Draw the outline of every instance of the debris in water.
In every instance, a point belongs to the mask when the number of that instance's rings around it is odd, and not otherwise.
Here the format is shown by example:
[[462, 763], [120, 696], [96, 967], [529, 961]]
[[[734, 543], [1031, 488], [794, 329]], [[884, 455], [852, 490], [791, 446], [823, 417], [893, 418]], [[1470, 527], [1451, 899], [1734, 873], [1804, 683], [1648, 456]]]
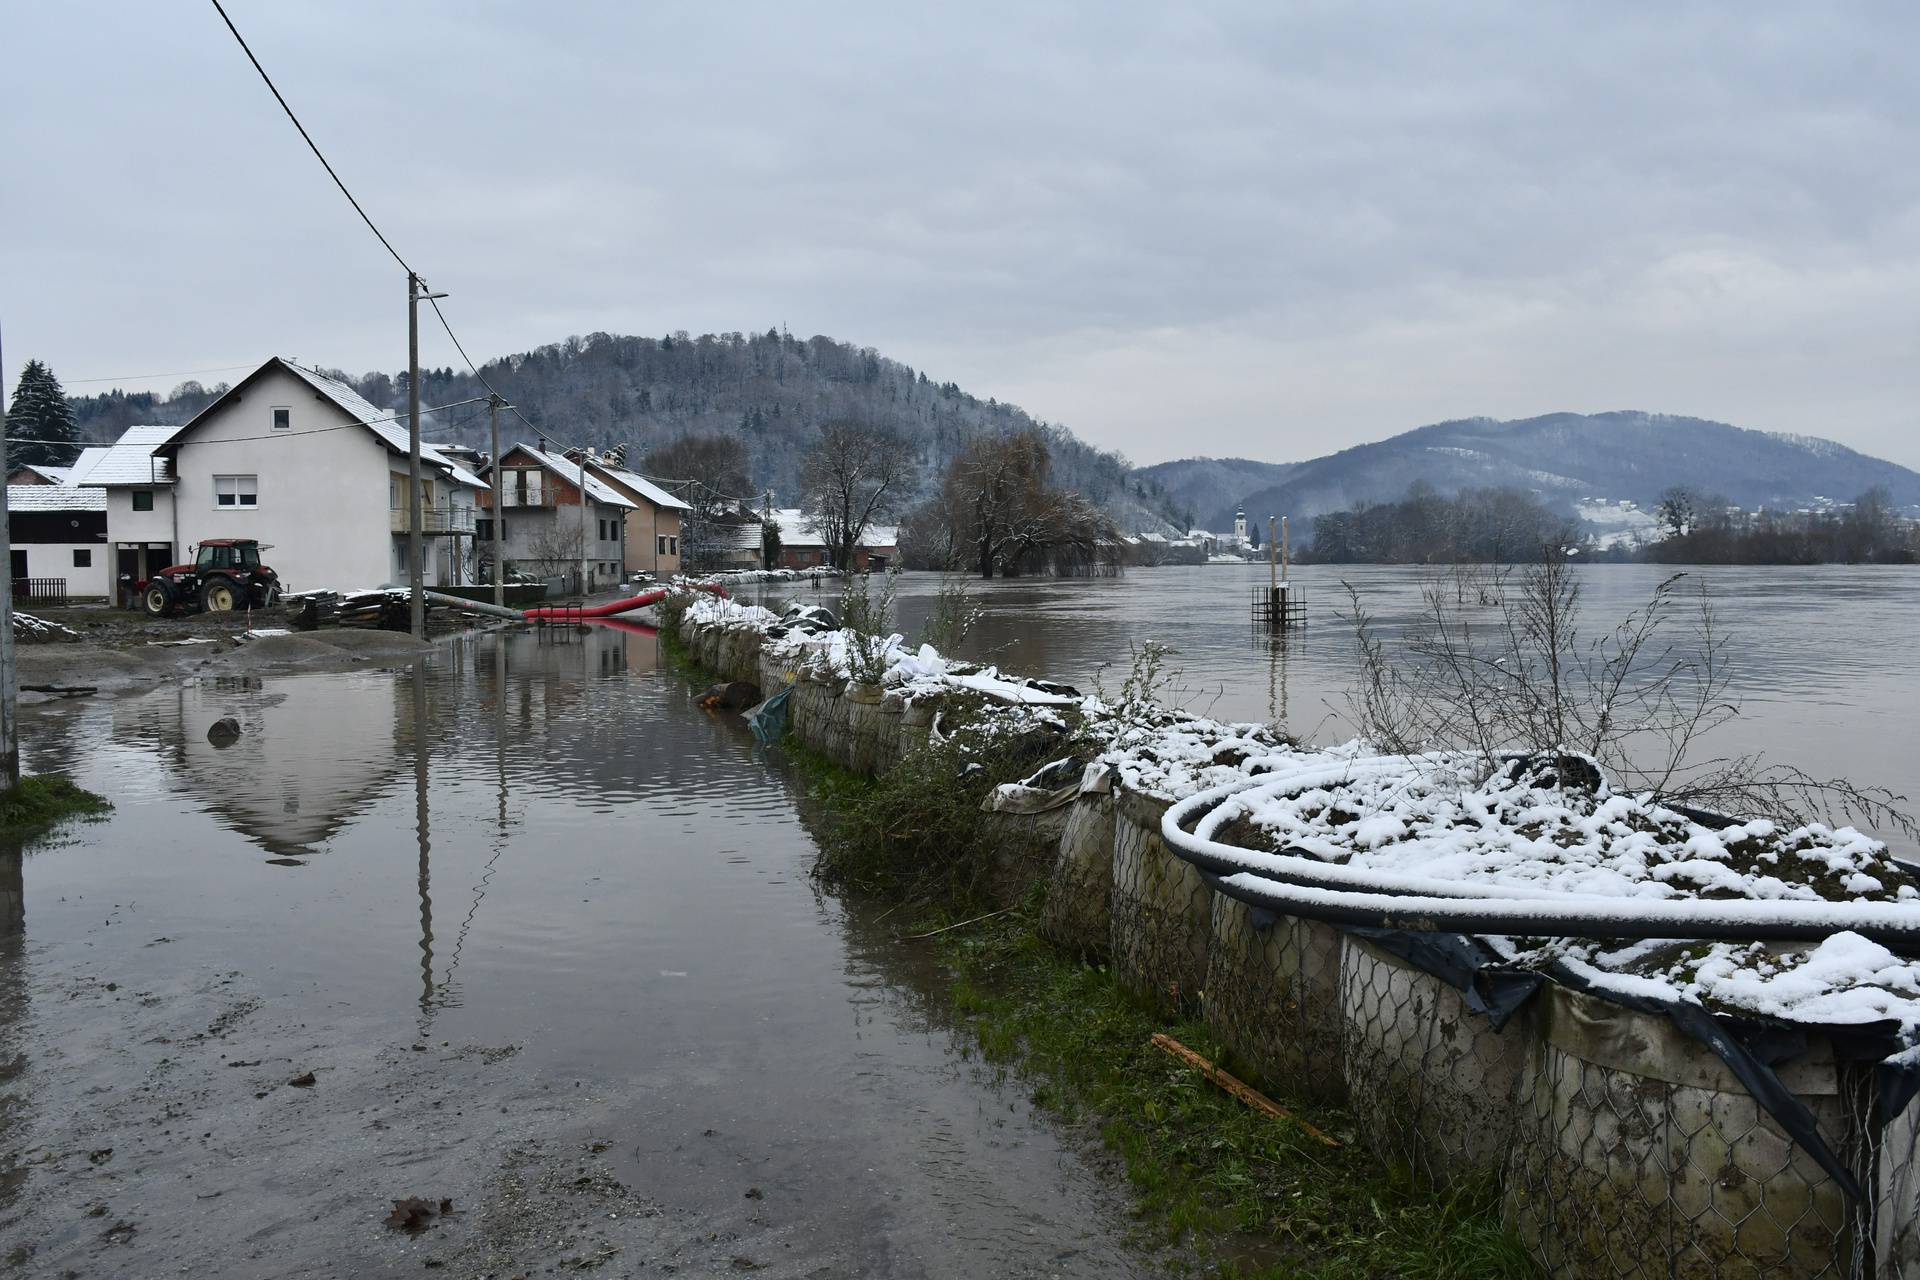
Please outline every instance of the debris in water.
[[235, 716], [225, 716], [213, 723], [206, 732], [207, 740], [214, 746], [223, 748], [232, 744], [241, 736], [241, 725]]
[[289, 1080], [288, 1085], [295, 1087], [313, 1087], [316, 1083], [316, 1078], [313, 1072], [310, 1070]]

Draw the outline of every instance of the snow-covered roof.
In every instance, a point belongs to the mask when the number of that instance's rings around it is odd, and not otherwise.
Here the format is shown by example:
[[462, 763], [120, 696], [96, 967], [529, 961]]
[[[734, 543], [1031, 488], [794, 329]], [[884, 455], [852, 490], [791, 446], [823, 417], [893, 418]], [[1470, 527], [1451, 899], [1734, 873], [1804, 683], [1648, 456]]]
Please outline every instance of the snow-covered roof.
[[[527, 455], [560, 478], [577, 485], [582, 477], [581, 465], [558, 454], [551, 453], [524, 443], [516, 443], [507, 453], [516, 451]], [[633, 508], [638, 505], [588, 470], [584, 476], [586, 490], [594, 500], [605, 504]]]
[[49, 484], [61, 485], [71, 483], [72, 466], [54, 466], [30, 463], [19, 464], [19, 468], [39, 476]]
[[98, 489], [84, 489], [69, 485], [7, 485], [9, 509], [10, 513], [77, 511], [106, 511], [106, 494]]
[[127, 428], [112, 446], [85, 449], [75, 465], [70, 483], [83, 486], [98, 487], [130, 485], [171, 484], [174, 478], [171, 459], [154, 455], [155, 448], [175, 434], [179, 428], [169, 425], [135, 425]]
[[600, 462], [594, 462], [589, 465], [596, 468], [615, 483], [630, 489], [644, 497], [656, 507], [678, 510], [691, 510], [690, 505], [633, 471]]
[[[393, 415], [383, 412], [346, 384], [316, 370], [306, 368], [283, 359], [280, 363], [377, 435], [395, 452], [408, 455], [410, 448], [410, 432], [408, 426], [394, 419]], [[421, 451], [423, 461], [448, 473], [457, 483], [477, 489], [486, 487], [484, 481], [457, 461], [443, 453], [437, 445], [423, 441]]]
[[[814, 528], [811, 514], [802, 509], [773, 509], [773, 518], [779, 529], [782, 547], [803, 546], [824, 546], [824, 539]], [[870, 549], [880, 549], [896, 547], [899, 527], [887, 525], [870, 525], [858, 539], [857, 546]]]

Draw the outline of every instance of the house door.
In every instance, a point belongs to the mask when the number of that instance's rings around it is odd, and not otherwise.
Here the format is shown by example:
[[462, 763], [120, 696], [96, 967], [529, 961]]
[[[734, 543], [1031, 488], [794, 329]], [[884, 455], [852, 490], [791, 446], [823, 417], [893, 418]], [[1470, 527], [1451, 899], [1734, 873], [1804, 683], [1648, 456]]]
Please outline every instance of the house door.
[[26, 550], [22, 548], [12, 548], [11, 553], [11, 579], [16, 582], [25, 580], [29, 577], [27, 554]]

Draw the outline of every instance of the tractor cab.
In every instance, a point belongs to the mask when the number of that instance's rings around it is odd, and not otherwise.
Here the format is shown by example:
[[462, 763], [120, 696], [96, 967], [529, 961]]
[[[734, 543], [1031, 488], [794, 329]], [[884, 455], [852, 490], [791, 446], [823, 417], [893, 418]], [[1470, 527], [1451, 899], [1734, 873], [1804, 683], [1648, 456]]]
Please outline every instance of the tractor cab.
[[236, 570], [250, 573], [260, 568], [260, 545], [252, 540], [210, 540], [200, 544], [194, 565], [196, 572], [204, 574], [214, 570]]

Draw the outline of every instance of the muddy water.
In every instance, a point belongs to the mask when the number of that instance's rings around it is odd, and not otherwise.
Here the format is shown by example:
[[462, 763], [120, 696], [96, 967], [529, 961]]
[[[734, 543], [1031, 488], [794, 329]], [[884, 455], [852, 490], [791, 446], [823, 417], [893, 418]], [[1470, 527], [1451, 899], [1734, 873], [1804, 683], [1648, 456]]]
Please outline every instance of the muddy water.
[[[1021, 580], [972, 584], [973, 602], [985, 612], [960, 651], [1017, 671], [1117, 689], [1127, 672], [1129, 646], [1155, 640], [1175, 646], [1173, 698], [1219, 718], [1277, 723], [1305, 739], [1327, 743], [1351, 736], [1345, 694], [1358, 671], [1352, 632], [1338, 616], [1347, 609], [1342, 579], [1358, 586], [1384, 638], [1391, 642], [1420, 609], [1421, 587], [1432, 571], [1409, 567], [1304, 566], [1293, 572], [1309, 606], [1309, 625], [1276, 642], [1251, 630], [1250, 593], [1268, 580], [1265, 566], [1195, 566], [1134, 570], [1117, 579]], [[1733, 671], [1733, 693], [1743, 716], [1708, 744], [1708, 754], [1762, 752], [1771, 759], [1920, 798], [1920, 675], [1915, 662], [1920, 625], [1920, 569], [1825, 566], [1812, 568], [1690, 568], [1710, 586]], [[1594, 565], [1582, 570], [1583, 634], [1597, 637], [1644, 603], [1670, 568], [1646, 565]], [[899, 629], [917, 638], [939, 583], [932, 574], [897, 577]], [[778, 584], [763, 595], [834, 598], [834, 587]], [[1908, 856], [1920, 855], [1920, 847], [1883, 831]]]
[[[416, 670], [223, 679], [35, 713], [23, 728], [28, 768], [65, 771], [116, 801], [113, 816], [0, 868], [24, 900], [0, 943], [0, 1256], [22, 1275], [231, 1275], [502, 1274], [587, 1267], [603, 1274], [1110, 1276], [1148, 1265], [1123, 1243], [1126, 1197], [1079, 1142], [1031, 1113], [1020, 1088], [979, 1071], [937, 1015], [937, 979], [886, 920], [868, 920], [817, 894], [805, 875], [815, 847], [785, 767], [756, 753], [738, 722], [698, 712], [682, 680], [661, 670], [651, 635], [598, 627], [584, 635], [462, 640]], [[413, 1236], [381, 1224], [391, 1198], [451, 1198], [455, 1211]], [[207, 743], [206, 727], [232, 713], [245, 732], [224, 751]]]

